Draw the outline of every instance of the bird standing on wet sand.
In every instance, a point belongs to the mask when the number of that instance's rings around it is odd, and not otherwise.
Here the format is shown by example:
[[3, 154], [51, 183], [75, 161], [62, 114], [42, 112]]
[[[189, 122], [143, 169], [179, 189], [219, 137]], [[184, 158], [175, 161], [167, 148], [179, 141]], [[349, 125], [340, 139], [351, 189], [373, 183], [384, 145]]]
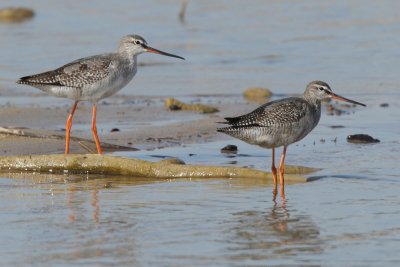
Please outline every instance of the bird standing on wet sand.
[[182, 57], [161, 51], [148, 46], [146, 41], [140, 36], [136, 35], [128, 35], [122, 38], [118, 49], [116, 53], [110, 53], [93, 56], [76, 60], [61, 67], [50, 71], [20, 78], [16, 83], [29, 85], [39, 89], [51, 95], [58, 97], [70, 98], [75, 101], [66, 123], [66, 135], [65, 154], [69, 154], [70, 133], [73, 116], [79, 101], [89, 101], [93, 103], [92, 112], [92, 130], [98, 153], [102, 153], [99, 139], [97, 135], [96, 120], [96, 105], [98, 101], [114, 94], [130, 82], [135, 75], [137, 70], [137, 56], [142, 53], [147, 52], [183, 59]]
[[263, 147], [272, 149], [272, 164], [271, 168], [274, 179], [274, 192], [276, 192], [277, 182], [277, 170], [275, 166], [275, 148], [283, 145], [283, 152], [280, 160], [279, 171], [281, 190], [280, 188], [281, 195], [284, 195], [284, 163], [287, 146], [302, 139], [313, 130], [320, 120], [321, 112], [321, 101], [325, 99], [334, 99], [364, 106], [364, 104], [334, 94], [327, 83], [320, 81], [313, 81], [307, 85], [303, 97], [292, 97], [274, 101], [265, 104], [245, 115], [237, 117], [225, 118], [230, 127], [217, 129], [218, 132], [222, 132], [249, 143]]

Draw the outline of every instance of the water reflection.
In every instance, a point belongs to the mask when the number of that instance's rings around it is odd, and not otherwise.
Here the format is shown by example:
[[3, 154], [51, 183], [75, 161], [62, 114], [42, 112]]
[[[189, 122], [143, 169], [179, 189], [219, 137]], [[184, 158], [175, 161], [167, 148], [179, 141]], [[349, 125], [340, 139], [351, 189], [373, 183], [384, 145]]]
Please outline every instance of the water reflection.
[[[68, 207], [69, 211], [69, 221], [72, 223], [76, 221], [75, 208], [81, 204], [84, 204], [84, 201], [77, 201], [75, 198], [75, 194], [77, 190], [77, 185], [73, 183], [69, 183], [71, 184], [68, 184], [67, 193], [67, 197], [66, 206]], [[100, 207], [99, 200], [99, 196], [98, 183], [96, 182], [93, 186], [91, 197], [92, 217], [93, 220], [97, 225], [99, 222]]]
[[100, 211], [99, 198], [99, 194], [98, 196], [99, 190], [98, 192], [97, 186], [96, 186], [92, 193], [92, 205], [93, 209], [92, 216], [93, 220], [97, 225], [99, 222], [99, 215]]
[[67, 207], [68, 207], [70, 211], [69, 216], [69, 220], [70, 222], [74, 222], [75, 220], [74, 202], [74, 193], [76, 189], [74, 184], [71, 184], [68, 189], [67, 198]]
[[237, 225], [228, 230], [232, 235], [233, 244], [230, 248], [230, 252], [234, 252], [229, 256], [230, 259], [239, 260], [264, 260], [278, 258], [282, 255], [291, 256], [297, 255], [308, 252], [313, 254], [322, 252], [322, 240], [319, 233], [318, 226], [311, 220], [310, 216], [300, 213], [293, 208], [288, 204], [286, 199], [282, 197], [281, 202], [274, 201], [270, 210], [264, 212], [252, 210], [249, 210], [233, 214], [236, 218]]

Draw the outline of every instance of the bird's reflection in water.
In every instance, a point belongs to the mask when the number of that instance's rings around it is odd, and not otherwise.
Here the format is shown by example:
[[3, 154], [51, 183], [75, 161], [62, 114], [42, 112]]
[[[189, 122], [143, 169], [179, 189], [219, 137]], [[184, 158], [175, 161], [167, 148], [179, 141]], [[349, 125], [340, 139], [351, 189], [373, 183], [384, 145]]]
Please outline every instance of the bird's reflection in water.
[[93, 209], [92, 216], [93, 220], [97, 225], [99, 222], [99, 214], [100, 210], [98, 194], [99, 190], [98, 192], [97, 186], [93, 189], [92, 196], [92, 205]]
[[[115, 177], [109, 176], [106, 178], [102, 176], [88, 176], [84, 177], [77, 175], [71, 175], [66, 178], [61, 176], [62, 178], [62, 184], [65, 184], [66, 196], [66, 206], [69, 211], [68, 219], [72, 223], [85, 218], [91, 213], [91, 218], [96, 224], [100, 224], [100, 217], [101, 205], [100, 192], [114, 187], [116, 185], [139, 185], [159, 182], [156, 180], [150, 180], [147, 178], [139, 179], [133, 179], [130, 177], [123, 177], [119, 176]], [[87, 193], [91, 191], [91, 195]], [[90, 195], [90, 203], [88, 200]]]
[[[284, 192], [285, 191], [281, 189], [280, 194], [282, 203], [282, 207], [285, 208], [286, 208], [286, 197]], [[273, 190], [273, 196], [272, 200], [276, 205], [277, 203], [276, 199], [277, 195], [277, 185], [275, 182]]]
[[308, 252], [314, 254], [322, 251], [322, 242], [319, 236], [319, 230], [309, 216], [299, 212], [288, 203], [284, 196], [281, 196], [281, 202], [279, 203], [274, 199], [272, 206], [268, 212], [250, 210], [234, 214], [236, 225], [228, 231], [233, 244], [229, 249], [228, 258], [239, 260], [263, 260], [279, 258], [283, 255], [295, 255]]
[[69, 220], [70, 222], [74, 222], [75, 221], [75, 217], [74, 200], [74, 196], [76, 189], [75, 185], [74, 184], [70, 184], [68, 187], [67, 191], [67, 206], [69, 209]]
[[[289, 219], [289, 214], [286, 205], [286, 200], [285, 193], [281, 194], [281, 205], [279, 206], [277, 200], [276, 202], [277, 190], [276, 185], [273, 190], [273, 208], [271, 211], [271, 218], [275, 220], [277, 223], [275, 230], [277, 230], [277, 232], [286, 232], [287, 230], [287, 222]], [[278, 210], [282, 210], [280, 217], [278, 212], [277, 211]]]
[[[81, 190], [83, 189], [78, 189], [76, 184], [72, 183], [68, 185], [67, 192], [67, 206], [69, 210], [69, 221], [72, 223], [76, 221], [76, 208], [85, 203], [85, 201], [80, 201], [76, 198], [75, 193], [76, 195], [77, 190]], [[91, 197], [91, 206], [93, 210], [92, 213], [92, 217], [93, 221], [97, 224], [99, 223], [100, 209], [99, 200], [99, 196], [98, 194], [99, 192], [97, 183], [91, 186], [93, 187]]]

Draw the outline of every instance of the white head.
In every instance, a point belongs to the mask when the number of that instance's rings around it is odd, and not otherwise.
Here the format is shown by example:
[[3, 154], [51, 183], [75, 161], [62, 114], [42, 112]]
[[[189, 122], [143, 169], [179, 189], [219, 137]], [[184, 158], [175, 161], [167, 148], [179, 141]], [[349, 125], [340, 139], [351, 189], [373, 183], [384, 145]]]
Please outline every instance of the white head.
[[312, 101], [321, 101], [325, 99], [333, 99], [341, 101], [343, 101], [355, 104], [365, 106], [365, 104], [360, 103], [353, 100], [348, 99], [334, 93], [332, 91], [328, 84], [324, 82], [320, 81], [313, 81], [307, 85], [306, 89], [304, 93], [304, 97]]
[[138, 35], [127, 35], [122, 38], [120, 44], [118, 51], [121, 53], [127, 53], [130, 55], [135, 56], [145, 52], [154, 53], [166, 56], [174, 57], [182, 59], [184, 59], [185, 58], [179, 56], [164, 52], [151, 47], [147, 45], [147, 43], [144, 38]]

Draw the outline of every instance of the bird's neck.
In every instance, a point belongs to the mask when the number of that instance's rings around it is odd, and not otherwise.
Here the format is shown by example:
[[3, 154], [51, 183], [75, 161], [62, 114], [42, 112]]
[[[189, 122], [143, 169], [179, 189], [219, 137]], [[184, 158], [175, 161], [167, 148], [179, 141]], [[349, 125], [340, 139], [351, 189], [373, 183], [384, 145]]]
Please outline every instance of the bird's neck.
[[137, 60], [137, 54], [136, 52], [131, 50], [132, 49], [128, 49], [123, 45], [121, 45], [118, 49], [117, 53], [123, 58], [130, 62], [132, 64], [136, 64]]
[[321, 110], [321, 101], [319, 99], [311, 98], [313, 97], [308, 97], [308, 95], [305, 95], [304, 98], [312, 107], [315, 111], [314, 115], [315, 114], [320, 114]]
[[129, 65], [134, 68], [137, 64], [137, 56], [136, 54], [132, 54], [128, 52], [124, 51], [126, 52], [120, 52], [118, 53], [121, 59]]

